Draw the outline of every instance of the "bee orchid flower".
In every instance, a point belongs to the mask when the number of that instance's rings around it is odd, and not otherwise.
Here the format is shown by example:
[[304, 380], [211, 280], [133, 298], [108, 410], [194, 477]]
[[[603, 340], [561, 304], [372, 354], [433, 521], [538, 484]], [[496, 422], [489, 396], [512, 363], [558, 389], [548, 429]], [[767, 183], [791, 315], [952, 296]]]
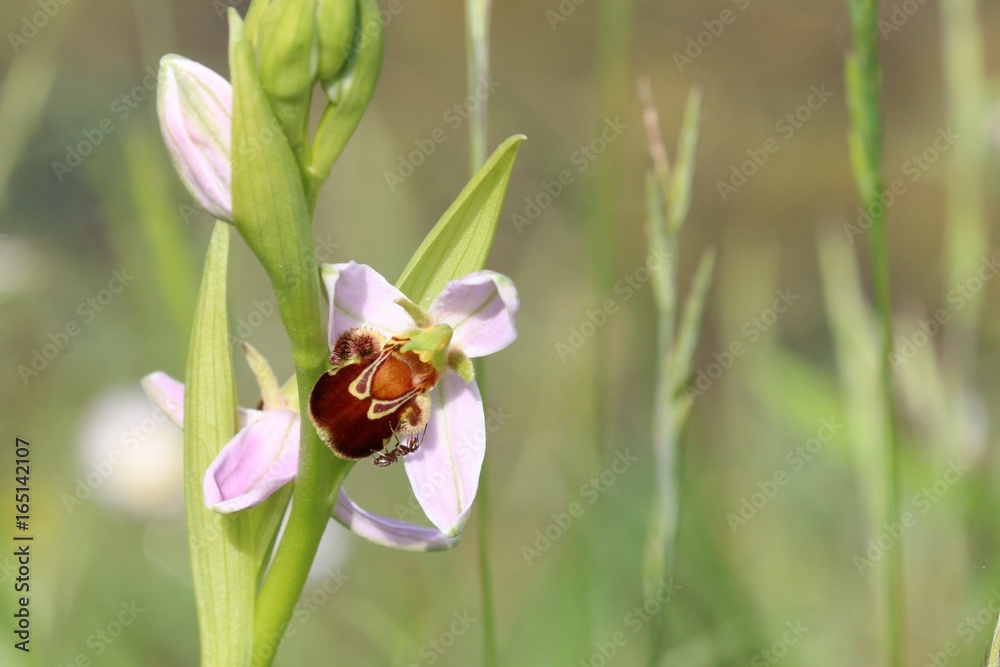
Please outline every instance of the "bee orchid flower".
[[[470, 359], [489, 355], [506, 347], [516, 339], [515, 321], [520, 297], [510, 278], [491, 271], [479, 271], [449, 282], [424, 312], [371, 267], [353, 262], [320, 267], [330, 302], [329, 325], [332, 369], [318, 380], [310, 400], [310, 415], [319, 433], [336, 454], [354, 460], [387, 451], [373, 460], [383, 466], [400, 457], [417, 500], [430, 521], [445, 535], [456, 536], [464, 525], [477, 490], [485, 453], [486, 431], [483, 404]], [[398, 447], [386, 451], [393, 440]]]
[[[511, 280], [495, 272], [480, 271], [448, 283], [425, 313], [371, 268], [354, 262], [321, 267], [330, 303], [329, 327], [332, 369], [319, 379], [310, 400], [311, 418], [321, 436], [338, 456], [355, 459], [371, 456], [377, 465], [386, 465], [401, 457], [415, 496], [435, 529], [373, 514], [359, 507], [341, 489], [332, 517], [359, 535], [384, 546], [411, 551], [451, 548], [465, 523], [474, 498], [485, 453], [485, 418], [481, 395], [473, 377], [470, 359], [499, 351], [516, 339], [515, 320], [520, 300]], [[250, 345], [244, 345], [263, 397], [259, 409], [238, 408], [240, 430], [223, 448], [204, 475], [204, 503], [217, 512], [228, 513], [256, 505], [294, 478], [298, 467], [300, 420], [295, 399], [284, 394], [263, 358]], [[160, 371], [145, 377], [142, 384], [152, 401], [179, 427], [183, 424], [184, 385]]]

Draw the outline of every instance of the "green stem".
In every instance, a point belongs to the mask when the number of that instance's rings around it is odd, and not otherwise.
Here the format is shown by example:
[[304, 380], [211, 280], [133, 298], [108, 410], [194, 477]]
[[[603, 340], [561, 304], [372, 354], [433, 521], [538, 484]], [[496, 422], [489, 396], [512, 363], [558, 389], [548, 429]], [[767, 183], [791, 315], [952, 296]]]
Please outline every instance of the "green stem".
[[[488, 466], [484, 464], [477, 496], [479, 568], [483, 632], [483, 667], [497, 667], [498, 655], [492, 585], [492, 575], [490, 555], [490, 504]], [[492, 0], [466, 0], [467, 89], [470, 95], [474, 94], [479, 81], [489, 76], [489, 23]], [[487, 123], [487, 101], [483, 100], [470, 119], [470, 174], [474, 177], [486, 159]], [[483, 363], [476, 363], [478, 380], [481, 388], [483, 381]]]
[[[879, 103], [881, 74], [878, 59], [877, 40], [878, 0], [848, 0], [853, 34], [853, 52], [847, 62], [847, 87], [853, 130], [851, 147], [855, 174], [862, 201], [872, 219], [872, 224], [869, 232], [873, 287], [880, 330], [880, 389], [882, 401], [883, 458], [882, 517], [874, 525], [891, 525], [899, 521], [901, 468], [897, 425], [895, 417], [895, 393], [892, 364], [893, 339], [888, 248], [885, 207], [880, 205], [878, 199], [884, 187], [881, 169], [882, 145], [882, 123]], [[885, 657], [883, 664], [887, 667], [903, 667], [904, 612], [903, 543], [890, 550], [883, 562], [883, 580], [886, 598], [885, 617]]]
[[[466, 0], [467, 91], [471, 96], [475, 93], [479, 80], [489, 77], [489, 41], [490, 15], [492, 0]], [[487, 109], [488, 101], [484, 100], [474, 111], [470, 120], [470, 173], [474, 177], [486, 158], [487, 120]]]
[[274, 559], [258, 594], [254, 623], [254, 646], [253, 665], [263, 667], [270, 665], [298, 600], [330, 517], [337, 493], [353, 463], [335, 458], [328, 447], [320, 439], [308, 417], [310, 396], [319, 376], [328, 369], [328, 346], [324, 336], [318, 305], [320, 298], [319, 278], [311, 261], [315, 253], [311, 236], [301, 230], [302, 238], [298, 239], [297, 270], [269, 273], [277, 298], [280, 317], [290, 340], [298, 395], [301, 433], [298, 468], [293, 490], [292, 505], [284, 534], [274, 554]]
[[[884, 486], [884, 522], [880, 525], [892, 525], [899, 521], [900, 507], [901, 470], [897, 423], [894, 415], [895, 391], [891, 360], [893, 349], [890, 286], [888, 266], [888, 253], [885, 230], [885, 219], [883, 214], [872, 226], [873, 235], [871, 244], [873, 280], [881, 331], [881, 389], [883, 408], [883, 437], [886, 472]], [[885, 566], [885, 580], [888, 605], [886, 621], [887, 643], [885, 664], [890, 667], [903, 667], [904, 602], [903, 544], [899, 544], [888, 553]]]
[[489, 537], [490, 521], [490, 500], [488, 467], [484, 465], [477, 496], [479, 571], [482, 611], [484, 653], [483, 660], [484, 667], [495, 667], [499, 664], [498, 657], [493, 596], [491, 577], [490, 541]]
[[351, 467], [350, 463], [335, 458], [318, 436], [310, 420], [308, 402], [315, 383], [328, 366], [328, 347], [323, 337], [319, 313], [319, 278], [304, 259], [314, 254], [311, 238], [302, 240], [299, 265], [302, 272], [292, 279], [272, 275], [282, 321], [291, 341], [291, 355], [294, 363], [301, 421], [300, 453], [291, 509], [284, 535], [275, 553], [274, 560], [258, 595], [255, 617], [253, 665], [265, 666], [270, 665], [303, 588], [321, 538], [329, 521], [337, 490]]
[[[329, 518], [339, 489], [354, 463], [334, 458], [332, 465], [329, 449], [319, 440], [311, 423], [305, 418], [302, 422], [302, 438], [299, 466], [292, 506], [285, 532], [257, 598], [254, 628], [255, 646], [252, 664], [256, 667], [267, 667], [271, 664], [304, 585]], [[307, 375], [296, 373], [299, 393], [307, 402], [314, 383]], [[316, 493], [316, 489], [330, 489], [325, 493]], [[307, 413], [308, 405], [299, 407]]]

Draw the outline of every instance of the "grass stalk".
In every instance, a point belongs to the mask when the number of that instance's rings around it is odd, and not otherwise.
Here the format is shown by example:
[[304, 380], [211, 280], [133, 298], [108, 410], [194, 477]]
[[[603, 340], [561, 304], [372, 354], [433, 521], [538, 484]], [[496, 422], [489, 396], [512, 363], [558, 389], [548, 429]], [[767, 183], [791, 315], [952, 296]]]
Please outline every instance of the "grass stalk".
[[[881, 73], [878, 56], [878, 0], [848, 0], [852, 38], [852, 50], [846, 61], [846, 87], [851, 124], [850, 143], [853, 170], [862, 202], [872, 221], [869, 231], [870, 259], [880, 345], [879, 373], [882, 409], [884, 414], [882, 438], [883, 462], [881, 485], [882, 513], [876, 527], [898, 523], [900, 513], [901, 469], [897, 424], [894, 408], [896, 402], [892, 364], [893, 338], [886, 210], [878, 201], [884, 185], [881, 168], [883, 131], [880, 104]], [[903, 544], [899, 544], [889, 551], [880, 564], [885, 600], [883, 617], [884, 649], [883, 663], [887, 667], [900, 667], [904, 664], [903, 643], [905, 624], [904, 611]]]
[[[640, 95], [644, 108], [644, 121], [652, 166], [647, 176], [647, 227], [651, 248], [665, 258], [664, 264], [654, 275], [654, 288], [657, 313], [657, 373], [653, 408], [652, 447], [656, 460], [656, 492], [650, 514], [644, 558], [644, 589], [647, 597], [673, 577], [680, 515], [680, 435], [690, 409], [690, 400], [682, 391], [689, 376], [697, 337], [714, 263], [714, 253], [703, 253], [681, 312], [679, 306], [677, 278], [680, 231], [688, 213], [700, 113], [700, 94], [692, 91], [686, 107], [676, 163], [671, 167], [660, 132], [658, 117], [648, 79], [640, 83]], [[648, 664], [653, 667], [660, 664], [666, 651], [668, 612], [664, 609], [652, 622]]]

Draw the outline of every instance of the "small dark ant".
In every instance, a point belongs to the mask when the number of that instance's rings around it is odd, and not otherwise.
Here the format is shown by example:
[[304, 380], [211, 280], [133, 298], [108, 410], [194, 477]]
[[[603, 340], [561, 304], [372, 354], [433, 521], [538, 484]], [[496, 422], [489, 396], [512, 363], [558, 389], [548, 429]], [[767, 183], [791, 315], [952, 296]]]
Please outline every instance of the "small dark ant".
[[373, 461], [374, 465], [381, 468], [385, 468], [396, 462], [401, 458], [416, 451], [422, 443], [423, 437], [425, 430], [420, 433], [412, 437], [405, 443], [400, 440], [397, 447], [377, 457]]

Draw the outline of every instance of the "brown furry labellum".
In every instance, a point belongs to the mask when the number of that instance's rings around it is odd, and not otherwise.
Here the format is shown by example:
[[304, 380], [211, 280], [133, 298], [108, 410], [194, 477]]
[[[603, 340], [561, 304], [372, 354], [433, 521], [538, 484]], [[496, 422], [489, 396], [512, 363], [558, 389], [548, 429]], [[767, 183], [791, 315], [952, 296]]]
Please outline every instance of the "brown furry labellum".
[[331, 351], [332, 369], [320, 377], [311, 394], [309, 404], [310, 417], [319, 435], [337, 456], [355, 461], [383, 451], [395, 436], [399, 446], [377, 457], [373, 462], [380, 467], [385, 467], [417, 449], [430, 414], [430, 398], [425, 395], [438, 381], [438, 373], [431, 364], [421, 361], [416, 353], [399, 351], [410, 338], [398, 335], [387, 341], [380, 333], [365, 327], [348, 329], [339, 337]]

